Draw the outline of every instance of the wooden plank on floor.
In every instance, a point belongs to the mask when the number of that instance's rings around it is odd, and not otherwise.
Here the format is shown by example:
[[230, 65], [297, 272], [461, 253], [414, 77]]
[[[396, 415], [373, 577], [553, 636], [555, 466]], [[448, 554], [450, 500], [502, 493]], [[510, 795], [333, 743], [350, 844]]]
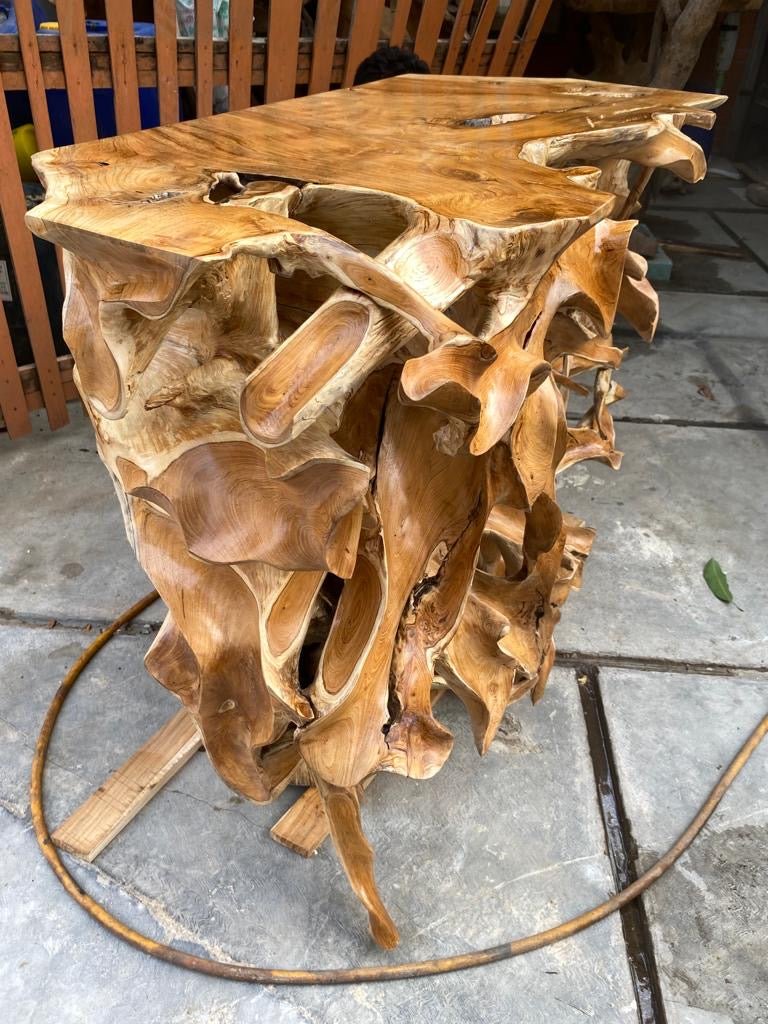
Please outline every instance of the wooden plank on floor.
[[176, 124], [179, 119], [179, 87], [177, 41], [177, 25], [175, 0], [154, 0], [155, 42], [159, 112], [161, 124]]
[[213, 0], [195, 0], [195, 80], [196, 114], [198, 118], [211, 115], [213, 111]]
[[346, 63], [343, 81], [343, 86], [348, 87], [352, 85], [355, 73], [360, 63], [373, 52], [377, 49], [381, 24], [384, 8], [384, 0], [356, 0], [349, 37]]
[[75, 142], [89, 141], [97, 138], [98, 133], [95, 112], [88, 40], [85, 25], [84, 0], [67, 0], [66, 4], [60, 4], [57, 8], [62, 59], [73, 133]]
[[[315, 855], [329, 834], [329, 828], [319, 791], [311, 785], [302, 794], [281, 817], [270, 830], [270, 835], [273, 840], [285, 846], [301, 856], [309, 858]], [[363, 781], [363, 788], [367, 788], [376, 776], [371, 776]]]
[[487, 74], [491, 76], [504, 76], [511, 58], [511, 54], [523, 16], [528, 5], [528, 0], [511, 0], [510, 4], [501, 27]]
[[136, 53], [134, 37], [132, 5], [121, 0], [105, 0], [108, 40], [113, 88], [113, 100], [118, 134], [134, 132], [141, 129]]
[[308, 90], [309, 94], [327, 91], [330, 87], [332, 70], [336, 44], [340, 5], [341, 0], [318, 0], [312, 52], [310, 77]]
[[56, 429], [68, 424], [68, 415], [55, 351], [54, 342], [45, 302], [45, 296], [35, 249], [34, 240], [25, 223], [26, 201], [15, 152], [2, 78], [0, 74], [0, 207], [20, 298], [51, 428]]
[[480, 64], [489, 32], [496, 14], [498, 0], [485, 0], [474, 27], [462, 70], [463, 75], [476, 75], [480, 68]]
[[295, 92], [302, 4], [302, 0], [283, 0], [279, 3], [274, 0], [270, 0], [267, 43], [267, 54], [265, 96], [265, 102], [269, 103], [294, 98]]
[[89, 862], [93, 861], [98, 855], [181, 768], [185, 765], [201, 746], [200, 734], [192, 718], [185, 709], [176, 714], [117, 770], [79, 807], [52, 833], [52, 840], [58, 847]]
[[250, 108], [251, 103], [252, 44], [254, 0], [230, 0], [229, 9], [228, 52], [228, 102], [230, 111]]
[[456, 65], [461, 46], [464, 41], [470, 16], [472, 12], [474, 0], [460, 0], [456, 13], [447, 51], [441, 73], [446, 74], [455, 74]]
[[552, 0], [536, 0], [529, 16], [519, 47], [516, 52], [511, 72], [512, 76], [523, 76], [552, 4]]

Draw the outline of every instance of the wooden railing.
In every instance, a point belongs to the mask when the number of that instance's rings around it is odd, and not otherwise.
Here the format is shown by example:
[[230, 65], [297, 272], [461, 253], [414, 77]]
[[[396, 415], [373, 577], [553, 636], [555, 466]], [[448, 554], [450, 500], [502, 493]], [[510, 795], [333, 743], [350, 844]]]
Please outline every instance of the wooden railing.
[[0, 412], [5, 430], [14, 438], [31, 430], [29, 411], [44, 407], [53, 430], [68, 423], [66, 402], [76, 397], [70, 357], [57, 352], [35, 245], [24, 223], [26, 199], [15, 151], [5, 92], [20, 89], [27, 94], [39, 149], [55, 145], [47, 98], [48, 90], [66, 90], [72, 136], [76, 143], [96, 138], [100, 132], [93, 89], [111, 89], [117, 133], [141, 129], [140, 88], [156, 89], [160, 124], [179, 121], [181, 96], [185, 116], [204, 116], [212, 112], [215, 86], [227, 86], [229, 110], [350, 85], [358, 64], [381, 43], [409, 46], [430, 65], [433, 74], [523, 75], [553, 0], [317, 0], [312, 37], [301, 36], [303, 0], [270, 0], [266, 36], [252, 39], [254, 0], [229, 0], [229, 42], [213, 39], [212, 0], [195, 0], [196, 37], [177, 39], [176, 0], [153, 0], [155, 36], [135, 38], [130, 0], [106, 0], [107, 35], [87, 35], [83, 0], [62, 0], [57, 6], [59, 34], [37, 34], [30, 0], [15, 0], [18, 35], [0, 35], [0, 205], [12, 270], [14, 298], [21, 304], [33, 362], [19, 366], [4, 306], [0, 301]]

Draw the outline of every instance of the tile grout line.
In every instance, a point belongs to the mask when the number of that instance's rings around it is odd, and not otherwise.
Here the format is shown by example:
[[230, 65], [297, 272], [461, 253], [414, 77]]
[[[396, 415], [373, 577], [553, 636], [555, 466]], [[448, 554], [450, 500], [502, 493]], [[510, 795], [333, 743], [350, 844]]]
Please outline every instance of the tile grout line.
[[605, 653], [590, 653], [564, 649], [557, 652], [555, 663], [561, 667], [578, 666], [582, 665], [644, 670], [678, 674], [711, 675], [720, 676], [767, 675], [768, 668], [754, 665], [738, 665], [731, 663], [701, 662], [683, 659], [677, 660], [658, 657], [651, 657], [624, 655], [613, 655]]
[[[768, 422], [754, 421], [743, 421], [731, 422], [707, 420], [691, 420], [679, 418], [668, 418], [662, 419], [654, 417], [632, 416], [634, 415], [620, 416], [613, 415], [613, 423], [621, 423], [660, 426], [695, 427], [709, 429], [721, 429], [747, 431], [768, 431]], [[576, 413], [569, 413], [567, 419], [569, 424], [577, 422], [582, 418]]]
[[[55, 614], [45, 615], [34, 613], [18, 613], [6, 608], [0, 608], [0, 626], [18, 626], [36, 629], [66, 630], [90, 633], [94, 637], [110, 625], [113, 619], [93, 617], [60, 617]], [[144, 620], [140, 618], [129, 623], [118, 631], [117, 636], [150, 635], [158, 631], [162, 624], [162, 620]]]
[[[611, 744], [610, 735], [599, 685], [599, 668], [595, 665], [575, 667], [576, 683], [580, 696], [595, 783], [597, 798], [604, 829], [607, 852], [617, 890], [624, 889], [636, 879], [635, 860], [636, 847], [625, 810]], [[667, 1024], [667, 1017], [660, 985], [652, 938], [642, 896], [619, 911], [625, 944], [627, 960], [635, 996], [639, 1024]]]
[[[556, 664], [564, 668], [583, 665], [589, 665], [680, 674], [692, 674], [740, 677], [750, 675], [764, 676], [768, 674], [768, 667], [756, 665], [741, 665], [733, 663], [700, 662], [689, 659], [672, 659], [637, 656], [615, 655], [603, 652], [591, 652], [580, 650], [559, 649], [556, 656]], [[16, 613], [8, 609], [0, 609], [0, 627], [18, 627], [86, 633], [94, 637], [113, 621], [100, 618], [58, 617], [53, 614], [47, 615]], [[143, 620], [139, 619], [119, 630], [116, 636], [151, 636], [159, 630], [163, 619]]]
[[[746, 289], [742, 291], [728, 290], [717, 290], [709, 288], [702, 292], [702, 287], [686, 287], [678, 283], [674, 289], [656, 288], [659, 298], [663, 300], [664, 295], [673, 291], [677, 294], [692, 295], [705, 295], [713, 297], [742, 299], [743, 298], [753, 298], [764, 299], [768, 298], [768, 290]], [[741, 262], [758, 262], [755, 260], [745, 260]], [[650, 282], [653, 284], [658, 282]]]
[[[713, 209], [711, 205], [705, 206], [687, 206], [683, 207], [674, 203], [664, 204], [650, 203], [647, 212], [652, 215], [665, 212], [692, 213], [704, 213], [712, 215]], [[758, 216], [768, 216], [768, 212], [763, 208], [744, 204], [732, 206], [717, 206], [717, 212], [732, 213], [753, 213]]]

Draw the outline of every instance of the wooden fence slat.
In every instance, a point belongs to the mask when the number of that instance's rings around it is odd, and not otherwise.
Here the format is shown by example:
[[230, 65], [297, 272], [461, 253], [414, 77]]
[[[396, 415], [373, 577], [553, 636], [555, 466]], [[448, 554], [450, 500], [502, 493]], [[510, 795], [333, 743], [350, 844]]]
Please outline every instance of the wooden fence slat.
[[196, 114], [197, 118], [211, 115], [213, 111], [213, 0], [195, 0], [195, 80]]
[[23, 63], [27, 89], [38, 148], [42, 150], [52, 148], [53, 142], [50, 120], [45, 91], [45, 85], [41, 60], [37, 41], [35, 21], [32, 9], [32, 0], [17, 0], [15, 7], [20, 50]]
[[391, 27], [389, 41], [389, 45], [399, 47], [403, 45], [409, 13], [412, 4], [410, 0], [397, 0], [397, 4], [394, 15]]
[[346, 65], [343, 81], [343, 86], [348, 87], [352, 85], [355, 73], [361, 61], [377, 49], [380, 29], [384, 8], [384, 0], [356, 0], [349, 36]]
[[45, 300], [33, 239], [25, 224], [26, 202], [15, 153], [2, 78], [0, 74], [0, 185], [0, 208], [31, 345], [41, 384], [50, 426], [53, 430], [65, 425], [69, 420]]
[[414, 53], [431, 66], [445, 14], [448, 0], [424, 0], [414, 43]]
[[523, 75], [551, 7], [552, 0], [536, 0], [529, 16], [521, 41], [516, 53], [511, 72], [514, 77]]
[[159, 112], [161, 124], [173, 124], [179, 121], [179, 86], [177, 40], [177, 25], [175, 0], [154, 0], [155, 44]]
[[252, 39], [253, 33], [253, 8], [254, 0], [230, 0], [229, 11], [228, 50], [228, 102], [230, 111], [244, 109], [251, 106]]
[[462, 75], [474, 75], [478, 73], [481, 59], [488, 36], [491, 27], [497, 10], [497, 0], [485, 0], [475, 25], [462, 69]]
[[136, 55], [134, 37], [132, 4], [121, 0], [106, 0], [105, 4], [113, 90], [113, 100], [118, 134], [140, 131], [141, 126]]
[[[44, 409], [45, 405], [40, 388], [39, 376], [35, 365], [32, 363], [18, 367], [18, 374], [20, 378], [28, 411]], [[74, 362], [73, 357], [69, 356], [58, 356], [57, 361], [65, 397], [67, 402], [80, 400], [80, 396], [73, 379], [73, 370]]]
[[528, 0], [511, 0], [510, 6], [507, 11], [499, 34], [487, 74], [491, 76], [504, 76], [521, 22], [528, 4]]
[[457, 59], [465, 34], [475, 0], [460, 0], [456, 13], [447, 51], [441, 73], [446, 74], [455, 74]]
[[268, 103], [293, 98], [295, 94], [296, 77], [302, 4], [302, 0], [270, 0], [269, 9], [265, 95], [265, 102]]
[[309, 94], [327, 91], [330, 86], [333, 61], [335, 50], [341, 0], [318, 0], [314, 32], [310, 77], [308, 90]]
[[29, 433], [32, 429], [22, 383], [17, 367], [16, 360], [3, 303], [0, 300], [0, 408], [7, 432], [12, 440]]
[[[17, 0], [15, 7], [20, 52], [24, 67], [25, 85], [30, 105], [38, 150], [50, 149], [54, 146], [50, 118], [46, 96], [44, 76], [36, 32], [35, 20], [32, 7], [32, 0]], [[63, 286], [64, 278], [61, 248], [56, 246], [56, 256], [59, 267], [59, 273]]]
[[69, 0], [56, 8], [60, 31], [60, 42], [71, 122], [75, 141], [79, 142], [95, 140], [98, 134], [94, 103], [88, 40], [85, 27], [85, 14], [83, 0]]

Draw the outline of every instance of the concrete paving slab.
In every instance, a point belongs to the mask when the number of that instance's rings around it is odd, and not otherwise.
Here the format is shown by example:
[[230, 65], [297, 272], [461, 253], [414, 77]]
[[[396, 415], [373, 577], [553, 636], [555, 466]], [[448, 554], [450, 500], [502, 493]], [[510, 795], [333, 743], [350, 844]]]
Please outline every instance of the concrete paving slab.
[[[691, 338], [713, 338], [765, 340], [768, 320], [768, 298], [763, 297], [710, 294], [694, 294], [665, 289], [660, 298], [660, 323], [656, 338], [667, 336], [683, 336]], [[620, 319], [618, 327], [620, 336], [628, 332], [626, 327]]]
[[[658, 282], [657, 289], [662, 296], [668, 288], [677, 291], [689, 291], [697, 293], [716, 294], [768, 293], [768, 272], [762, 267], [752, 260], [719, 257], [703, 254], [694, 254], [674, 252], [668, 254], [673, 261], [670, 282]], [[734, 244], [733, 239], [729, 239], [729, 244]]]
[[[285, 793], [276, 806], [258, 807], [244, 802], [217, 779], [204, 756], [198, 755], [97, 860], [99, 869], [192, 943], [230, 956], [279, 965], [329, 966], [417, 958], [489, 944], [553, 923], [603, 899], [612, 887], [574, 674], [558, 669], [542, 705], [515, 704], [484, 761], [476, 757], [462, 706], [447, 698], [439, 714], [457, 737], [450, 764], [433, 780], [420, 783], [393, 777], [381, 777], [365, 796], [365, 826], [377, 852], [377, 878], [403, 934], [400, 951], [389, 955], [373, 948], [359, 907], [330, 848], [308, 861], [271, 842], [267, 831], [297, 792]], [[636, 1013], [619, 922], [612, 919], [573, 940], [517, 961], [443, 979], [329, 990], [291, 990], [287, 998], [302, 1020], [377, 1022], [456, 1020], [567, 1022], [585, 1015], [609, 1024], [634, 1021]], [[101, 654], [66, 705], [51, 756], [59, 771], [48, 784], [52, 821], [73, 808], [104, 772], [164, 719], [168, 696], [139, 670], [146, 638], [127, 636]], [[6, 699], [10, 724], [27, 742], [69, 655], [53, 632], [6, 627], [19, 635], [7, 647], [24, 658], [25, 638], [36, 641], [25, 660], [40, 677], [19, 682]], [[21, 757], [4, 761], [2, 775], [11, 800], [25, 808], [13, 777], [27, 775], [30, 750], [23, 745]], [[80, 956], [77, 943], [63, 942], [71, 972]], [[59, 908], [67, 900], [51, 880], [48, 900]], [[39, 693], [29, 705], [20, 698], [24, 682]], [[117, 681], [116, 659], [129, 678]]]
[[[634, 418], [697, 423], [748, 424], [765, 424], [768, 420], [765, 396], [763, 347], [753, 341], [736, 338], [687, 338], [662, 333], [650, 346], [637, 337], [616, 338], [616, 343], [627, 350], [616, 377], [628, 394], [611, 408], [616, 419]], [[569, 401], [569, 414], [583, 414], [592, 399], [573, 395]]]
[[764, 264], [768, 263], [768, 210], [761, 213], [758, 211], [746, 213], [740, 213], [724, 212], [719, 215], [723, 223], [737, 235], [744, 245], [752, 251]]
[[[758, 750], [717, 809], [702, 835], [672, 870], [645, 897], [669, 1020], [674, 1024], [764, 1024], [768, 1019], [768, 907], [768, 863], [764, 855], [768, 833], [768, 747]], [[765, 710], [768, 680], [712, 677], [602, 669], [600, 683], [625, 805], [644, 868], [664, 852], [686, 825]]]
[[650, 201], [649, 208], [654, 212], [663, 209], [686, 210], [743, 210], [754, 211], [758, 209], [751, 203], [746, 194], [747, 181], [739, 182], [711, 175], [692, 187], [690, 191], [684, 194], [676, 193], [660, 193]]
[[[67, 897], [38, 851], [30, 826], [0, 810], [0, 842], [3, 852], [0, 862], [0, 989], [3, 995], [3, 1020], [11, 1024], [201, 1024], [307, 1024], [308, 1018], [280, 993], [257, 986], [229, 983], [192, 974], [154, 960], [111, 937]], [[162, 929], [148, 909], [92, 868], [77, 871], [78, 881], [107, 905], [109, 910], [127, 923], [163, 942], [173, 941], [199, 953], [209, 952], [192, 943], [171, 921]]]
[[[734, 246], [734, 240], [717, 222], [709, 212], [703, 211], [667, 209], [652, 209], [641, 218], [662, 245], [666, 241], [673, 242], [720, 246]], [[674, 261], [677, 255], [673, 252], [669, 254]]]
[[[578, 464], [560, 476], [560, 503], [597, 529], [597, 537], [585, 569], [583, 589], [568, 600], [557, 634], [559, 649], [582, 653], [768, 668], [768, 584], [760, 556], [765, 544], [765, 481], [768, 475], [768, 432], [626, 423], [618, 425], [617, 445], [625, 454], [623, 468], [617, 473], [593, 462]], [[716, 558], [727, 572], [736, 604], [721, 604], [708, 590], [701, 571], [709, 558]]]
[[6, 512], [0, 537], [0, 606], [19, 617], [32, 616], [51, 618], [111, 619], [152, 588], [128, 545], [113, 485], [97, 454], [92, 429], [80, 407], [70, 403], [71, 425], [57, 432], [37, 428], [32, 435], [13, 442], [0, 437], [0, 487]]
[[[117, 636], [101, 651], [85, 671], [58, 722], [49, 757], [51, 771], [49, 816], [53, 825], [57, 824], [163, 724], [180, 707], [177, 699], [148, 676], [141, 660], [152, 638], [148, 636]], [[69, 629], [0, 625], [0, 804], [19, 816], [27, 815], [29, 775], [35, 740], [50, 702], [64, 674], [95, 634]]]

